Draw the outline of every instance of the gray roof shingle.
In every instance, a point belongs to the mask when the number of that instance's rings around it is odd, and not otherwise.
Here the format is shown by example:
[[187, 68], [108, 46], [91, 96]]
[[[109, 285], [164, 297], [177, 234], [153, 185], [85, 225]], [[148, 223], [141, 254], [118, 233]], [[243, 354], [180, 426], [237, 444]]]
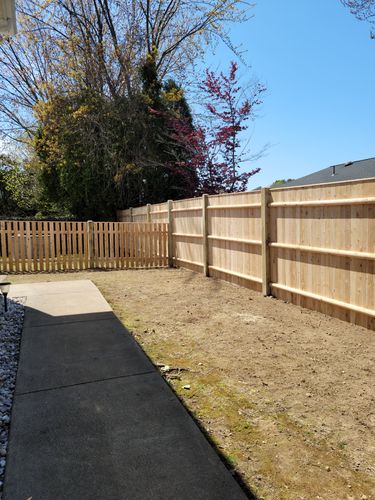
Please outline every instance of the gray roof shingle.
[[340, 164], [326, 168], [311, 174], [275, 187], [287, 187], [334, 182], [369, 178], [375, 177], [375, 157], [367, 159]]

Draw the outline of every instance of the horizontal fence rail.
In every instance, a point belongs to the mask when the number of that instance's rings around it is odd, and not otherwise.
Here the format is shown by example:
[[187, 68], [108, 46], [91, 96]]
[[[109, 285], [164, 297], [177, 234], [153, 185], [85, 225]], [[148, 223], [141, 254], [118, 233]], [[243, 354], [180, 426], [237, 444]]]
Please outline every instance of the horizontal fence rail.
[[32, 272], [78, 270], [98, 268], [113, 269], [163, 267], [168, 265], [168, 223], [134, 223], [112, 222], [75, 222], [65, 221], [61, 222], [15, 221], [0, 221], [0, 270], [7, 273], [18, 272]]
[[251, 192], [204, 196], [200, 198], [174, 201], [119, 211], [118, 220], [132, 222], [147, 220], [154, 222], [169, 222], [170, 232], [169, 242], [170, 252], [169, 264], [183, 267], [260, 291], [265, 295], [269, 295], [370, 328], [375, 330], [375, 178], [287, 188], [264, 189]]

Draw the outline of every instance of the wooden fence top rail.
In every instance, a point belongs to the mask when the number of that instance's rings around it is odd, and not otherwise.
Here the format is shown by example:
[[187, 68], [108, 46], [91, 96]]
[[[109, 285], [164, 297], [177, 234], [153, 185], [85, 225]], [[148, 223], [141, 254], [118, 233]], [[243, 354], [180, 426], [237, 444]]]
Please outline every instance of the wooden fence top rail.
[[259, 208], [261, 207], [261, 203], [254, 203], [250, 204], [239, 204], [233, 205], [235, 204], [225, 205], [208, 205], [207, 208], [209, 210], [216, 210], [237, 209], [244, 209]]
[[244, 274], [230, 270], [210, 265], [209, 268], [210, 269], [240, 278], [246, 280], [259, 283], [261, 284], [262, 283], [262, 279], [257, 277]]
[[164, 214], [168, 213], [168, 210], [161, 210], [157, 211], [150, 211], [150, 214]]
[[117, 224], [126, 226], [131, 227], [137, 225], [142, 225], [150, 227], [151, 226], [156, 226], [161, 225], [163, 226], [167, 224], [166, 222], [161, 222], [155, 221], [149, 222], [145, 220], [141, 221], [132, 221], [134, 222], [126, 221], [110, 222], [100, 221], [96, 222], [94, 221], [90, 221], [94, 224], [100, 225], [109, 224]]
[[344, 250], [334, 249], [330, 248], [316, 247], [301, 245], [290, 244], [284, 243], [272, 242], [268, 245], [274, 248], [288, 249], [300, 251], [332, 255], [343, 256], [349, 257], [366, 259], [375, 260], [375, 253], [364, 252]]
[[195, 238], [199, 238], [199, 239], [203, 238], [203, 235], [201, 234], [183, 233], [179, 233], [175, 232], [177, 233], [172, 233], [172, 235], [178, 237]]
[[197, 211], [201, 211], [202, 209], [201, 205], [196, 207], [192, 207], [180, 208], [174, 208], [170, 211], [175, 212], [182, 212]]
[[312, 188], [317, 189], [327, 187], [331, 187], [335, 188], [341, 185], [345, 185], [349, 184], [353, 185], [354, 183], [358, 184], [362, 183], [373, 182], [375, 181], [375, 176], [367, 178], [351, 179], [328, 182], [310, 184], [287, 186], [289, 185], [285, 185], [281, 187], [274, 187], [269, 189], [273, 192], [278, 191], [283, 191], [287, 192], [293, 190], [308, 190]]
[[251, 245], [260, 245], [263, 243], [259, 240], [255, 240], [238, 238], [226, 237], [219, 236], [213, 235], [208, 235], [208, 239], [216, 240], [221, 241], [225, 241], [237, 243], [241, 243]]
[[339, 199], [321, 200], [306, 200], [283, 202], [272, 202], [267, 205], [272, 208], [281, 207], [287, 207], [310, 206], [323, 206], [358, 205], [375, 204], [375, 197], [368, 197], [364, 198]]
[[304, 296], [304, 297], [311, 298], [323, 302], [336, 306], [350, 310], [356, 312], [366, 314], [370, 316], [375, 317], [375, 309], [370, 309], [341, 301], [299, 289], [297, 289], [284, 285], [276, 283], [271, 283], [272, 288], [278, 289]]

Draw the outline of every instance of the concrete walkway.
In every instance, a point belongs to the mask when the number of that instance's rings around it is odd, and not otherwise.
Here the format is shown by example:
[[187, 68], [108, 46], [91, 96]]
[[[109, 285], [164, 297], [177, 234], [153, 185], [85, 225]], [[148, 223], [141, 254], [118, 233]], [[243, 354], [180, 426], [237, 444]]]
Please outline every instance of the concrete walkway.
[[4, 490], [4, 500], [111, 500], [186, 499], [239, 500], [247, 498], [177, 398], [112, 311], [110, 307], [93, 283], [84, 281], [42, 283], [12, 286], [12, 296], [27, 296], [27, 305], [11, 426]]

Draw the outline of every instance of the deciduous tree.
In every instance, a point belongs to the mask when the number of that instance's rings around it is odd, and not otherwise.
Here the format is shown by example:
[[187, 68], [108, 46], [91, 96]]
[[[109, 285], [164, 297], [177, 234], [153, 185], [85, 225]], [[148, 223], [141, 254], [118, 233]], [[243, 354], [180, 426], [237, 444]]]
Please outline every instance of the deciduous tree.
[[149, 114], [149, 107], [178, 116], [176, 107], [184, 102], [182, 98], [173, 103], [169, 98], [173, 92], [162, 88], [167, 76], [186, 73], [207, 44], [220, 38], [230, 45], [227, 22], [244, 20], [247, 6], [239, 0], [123, 0], [20, 0], [18, 4], [19, 35], [0, 44], [0, 132], [21, 141], [25, 141], [34, 147], [47, 191], [52, 197], [81, 217], [112, 217], [116, 207], [160, 201], [161, 196], [183, 197], [190, 193], [196, 179], [194, 170], [182, 166], [181, 161], [187, 158], [187, 149], [180, 144], [172, 144], [164, 116]]

